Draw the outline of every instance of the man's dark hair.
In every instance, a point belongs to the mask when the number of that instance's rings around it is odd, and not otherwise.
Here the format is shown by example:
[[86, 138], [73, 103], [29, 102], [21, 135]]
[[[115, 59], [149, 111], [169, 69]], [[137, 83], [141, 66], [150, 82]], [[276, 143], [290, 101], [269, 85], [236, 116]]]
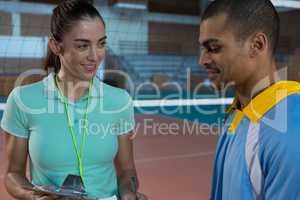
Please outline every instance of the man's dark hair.
[[226, 27], [233, 28], [233, 31], [240, 40], [244, 40], [257, 31], [260, 31], [266, 34], [268, 38], [271, 45], [272, 52], [272, 56], [274, 56], [277, 46], [279, 36], [280, 28], [280, 21], [278, 13], [273, 5], [270, 0], [216, 0], [210, 4], [204, 12], [202, 16], [202, 21], [209, 18], [222, 14], [226, 14]]

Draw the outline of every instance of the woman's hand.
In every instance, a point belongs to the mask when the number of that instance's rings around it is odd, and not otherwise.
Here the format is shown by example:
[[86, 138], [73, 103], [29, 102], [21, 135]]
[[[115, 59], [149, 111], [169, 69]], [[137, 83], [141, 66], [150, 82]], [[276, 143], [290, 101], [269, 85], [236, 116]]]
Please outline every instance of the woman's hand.
[[[26, 198], [29, 200], [74, 200], [74, 198], [68, 197], [64, 197], [53, 195], [49, 195], [37, 193], [34, 191], [30, 191], [31, 195], [30, 193], [30, 198]], [[77, 198], [79, 199], [75, 199], [77, 200], [81, 200], [81, 199]], [[83, 198], [82, 200], [85, 200]]]
[[147, 196], [143, 194], [138, 192], [139, 193], [134, 194], [136, 193], [129, 192], [127, 193], [126, 193], [121, 196], [121, 200], [148, 200]]
[[[37, 192], [33, 192], [33, 194], [31, 196], [30, 200], [74, 200], [74, 198], [68, 197], [63, 197], [55, 195], [41, 194], [35, 193]], [[76, 198], [76, 200], [84, 200], [84, 198], [80, 199], [81, 198]]]
[[31, 200], [63, 200], [57, 196], [53, 195], [49, 195], [38, 193], [34, 191], [30, 191], [27, 193], [28, 198], [25, 199], [28, 200], [26, 199]]

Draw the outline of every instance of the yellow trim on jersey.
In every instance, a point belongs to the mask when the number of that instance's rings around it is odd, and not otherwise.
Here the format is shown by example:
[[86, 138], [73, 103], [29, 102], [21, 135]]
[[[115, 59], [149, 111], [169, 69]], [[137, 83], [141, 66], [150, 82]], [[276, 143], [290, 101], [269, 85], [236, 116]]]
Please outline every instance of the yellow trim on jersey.
[[292, 94], [299, 93], [300, 95], [300, 83], [293, 81], [282, 81], [278, 82], [266, 89], [249, 102], [250, 103], [241, 111], [237, 109], [238, 100], [236, 98], [233, 103], [226, 112], [231, 112], [234, 110], [236, 110], [238, 114], [235, 115], [231, 123], [229, 130], [230, 132], [234, 133], [244, 115], [248, 117], [253, 123], [257, 123], [265, 114], [277, 104], [281, 101], [288, 96]]
[[234, 98], [234, 100], [232, 104], [226, 109], [225, 108], [225, 113], [229, 113], [236, 109], [237, 109], [238, 103], [239, 102], [237, 98]]
[[244, 116], [244, 113], [241, 111], [237, 109], [234, 117], [228, 129], [229, 133], [234, 134], [236, 129], [240, 123], [240, 122]]

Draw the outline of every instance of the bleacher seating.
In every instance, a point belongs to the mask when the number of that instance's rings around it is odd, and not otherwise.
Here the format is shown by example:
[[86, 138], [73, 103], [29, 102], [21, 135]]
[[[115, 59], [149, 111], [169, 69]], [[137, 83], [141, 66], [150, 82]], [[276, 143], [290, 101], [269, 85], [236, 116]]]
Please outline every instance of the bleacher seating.
[[153, 81], [153, 77], [157, 75], [164, 75], [169, 77], [171, 81], [176, 82], [183, 86], [186, 84], [189, 73], [193, 75], [198, 75], [202, 78], [206, 77], [206, 73], [204, 69], [200, 67], [197, 60], [199, 56], [187, 56], [165, 55], [152, 55], [130, 54], [119, 55], [119, 59], [123, 61], [120, 68], [127, 72], [131, 75], [134, 74], [134, 80], [137, 85], [149, 81]]

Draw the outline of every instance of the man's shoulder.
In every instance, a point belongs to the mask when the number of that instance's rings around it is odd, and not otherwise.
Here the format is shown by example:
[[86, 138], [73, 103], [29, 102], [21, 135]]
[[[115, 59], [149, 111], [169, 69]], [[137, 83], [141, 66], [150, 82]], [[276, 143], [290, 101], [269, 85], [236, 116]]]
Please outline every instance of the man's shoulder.
[[[279, 138], [282, 138], [282, 136], [287, 136], [290, 134], [294, 134], [294, 133], [299, 131], [300, 129], [300, 92], [298, 93], [294, 93], [288, 96], [284, 99], [276, 104], [271, 110], [266, 113], [264, 117], [260, 120], [262, 134], [266, 136], [269, 134], [274, 135], [274, 134], [280, 136]], [[298, 133], [299, 137], [300, 139], [300, 133], [299, 135]]]
[[298, 105], [299, 107], [300, 103], [300, 91], [298, 92], [297, 92], [288, 96], [287, 99], [288, 99], [288, 103], [296, 105]]

